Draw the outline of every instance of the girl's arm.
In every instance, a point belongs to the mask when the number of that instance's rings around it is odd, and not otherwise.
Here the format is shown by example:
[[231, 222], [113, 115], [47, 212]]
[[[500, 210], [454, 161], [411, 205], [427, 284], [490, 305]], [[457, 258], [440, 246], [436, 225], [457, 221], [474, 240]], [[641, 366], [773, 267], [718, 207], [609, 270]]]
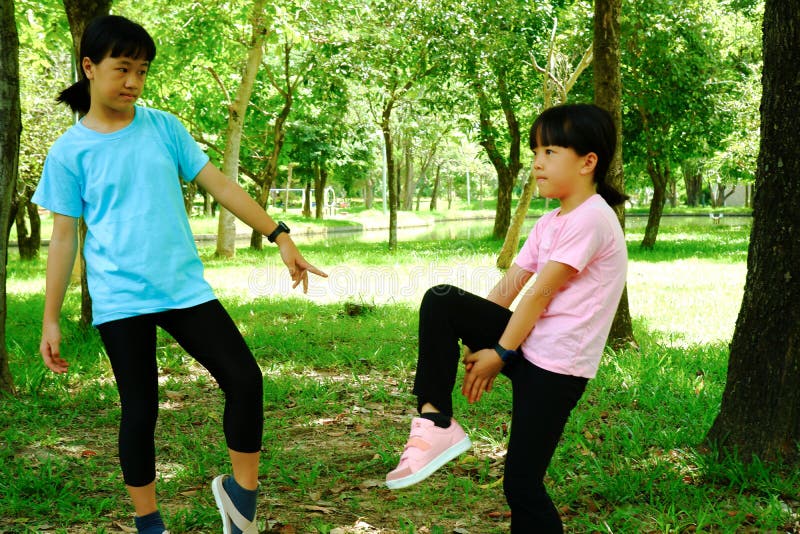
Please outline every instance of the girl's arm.
[[[222, 172], [209, 162], [203, 168], [194, 180], [207, 191], [223, 206], [250, 227], [264, 235], [268, 235], [278, 227], [277, 223], [240, 186], [227, 178]], [[275, 242], [279, 246], [281, 257], [288, 269], [296, 288], [302, 281], [304, 293], [308, 290], [308, 271], [326, 278], [326, 274], [309, 263], [305, 260], [288, 234], [284, 232], [279, 235]]]
[[[534, 327], [541, 314], [555, 295], [578, 270], [568, 265], [550, 260], [541, 271], [530, 289], [523, 295], [498, 343], [504, 348], [516, 350]], [[484, 392], [491, 389], [494, 379], [503, 367], [503, 363], [495, 349], [485, 349], [469, 355], [465, 359], [467, 370], [462, 388], [462, 392], [470, 403], [478, 401]]]
[[527, 282], [532, 277], [533, 273], [523, 269], [513, 262], [511, 266], [507, 271], [500, 281], [496, 284], [487, 297], [488, 300], [507, 308], [509, 307]]
[[42, 338], [40, 345], [40, 352], [46, 366], [56, 373], [63, 373], [67, 371], [68, 364], [60, 355], [61, 334], [59, 325], [60, 315], [65, 295], [75, 261], [77, 249], [77, 219], [59, 214], [54, 214], [54, 221], [51, 239], [48, 249], [46, 280], [45, 306], [43, 319]]

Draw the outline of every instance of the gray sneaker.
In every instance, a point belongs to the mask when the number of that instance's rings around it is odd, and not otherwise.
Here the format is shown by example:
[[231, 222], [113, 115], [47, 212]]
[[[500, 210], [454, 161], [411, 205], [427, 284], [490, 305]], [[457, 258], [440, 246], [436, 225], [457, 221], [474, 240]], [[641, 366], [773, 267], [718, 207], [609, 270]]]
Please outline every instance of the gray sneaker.
[[214, 497], [223, 522], [223, 534], [232, 534], [234, 525], [245, 534], [257, 534], [259, 533], [255, 516], [252, 521], [245, 518], [236, 508], [223, 486], [223, 480], [229, 475], [220, 475], [213, 479], [211, 486]]

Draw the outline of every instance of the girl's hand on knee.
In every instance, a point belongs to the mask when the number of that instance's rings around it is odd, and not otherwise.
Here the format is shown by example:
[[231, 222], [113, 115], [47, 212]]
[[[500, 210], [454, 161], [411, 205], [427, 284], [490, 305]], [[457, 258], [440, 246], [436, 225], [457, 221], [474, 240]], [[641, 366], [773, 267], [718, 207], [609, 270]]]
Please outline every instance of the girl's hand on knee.
[[469, 353], [464, 356], [464, 363], [467, 370], [465, 374], [464, 381], [462, 388], [462, 393], [467, 399], [470, 404], [479, 401], [483, 394], [491, 390], [494, 380], [502, 369], [504, 364], [496, 352], [492, 349], [485, 349], [474, 353]]

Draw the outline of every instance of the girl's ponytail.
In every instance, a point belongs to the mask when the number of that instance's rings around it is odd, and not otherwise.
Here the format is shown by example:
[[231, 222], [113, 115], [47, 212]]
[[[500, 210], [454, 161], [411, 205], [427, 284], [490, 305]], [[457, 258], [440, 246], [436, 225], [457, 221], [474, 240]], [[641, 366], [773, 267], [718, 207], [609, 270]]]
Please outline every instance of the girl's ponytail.
[[88, 113], [90, 106], [89, 80], [82, 76], [80, 80], [69, 87], [61, 91], [56, 99], [57, 102], [66, 104], [71, 108], [73, 112], [84, 114]]
[[597, 182], [597, 193], [612, 207], [622, 204], [630, 197], [621, 193], [615, 188], [605, 182], [605, 178]]

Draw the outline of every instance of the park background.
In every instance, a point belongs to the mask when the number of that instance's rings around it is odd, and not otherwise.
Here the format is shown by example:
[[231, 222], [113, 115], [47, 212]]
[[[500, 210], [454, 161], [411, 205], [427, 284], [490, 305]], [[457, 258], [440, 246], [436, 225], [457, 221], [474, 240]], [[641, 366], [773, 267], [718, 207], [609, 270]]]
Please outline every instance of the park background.
[[[112, 2], [110, 9], [144, 24], [159, 48], [140, 103], [175, 113], [214, 161], [242, 184], [277, 219], [286, 220], [307, 259], [331, 273], [330, 280], [313, 279], [307, 296], [293, 295], [276, 253], [240, 224], [226, 220], [206, 194], [185, 182], [186, 207], [210, 281], [240, 326], [264, 370], [266, 419], [260, 517], [266, 532], [504, 532], [509, 524], [500, 481], [510, 406], [510, 387], [502, 383], [480, 405], [455, 404], [476, 444], [474, 451], [412, 491], [391, 493], [380, 486], [404, 442], [413, 403], [410, 388], [416, 354], [416, 307], [425, 288], [450, 282], [485, 295], [540, 214], [555, 207], [530, 188], [527, 129], [539, 110], [560, 103], [595, 100], [594, 48], [596, 7], [591, 2], [483, 0], [470, 2], [344, 1], [306, 0], [271, 6], [262, 1], [201, 2]], [[719, 450], [707, 438], [725, 390], [729, 345], [744, 293], [760, 130], [763, 1], [623, 1], [618, 48], [622, 85], [617, 100], [623, 135], [624, 188], [631, 197], [623, 216], [631, 261], [628, 282], [630, 331], [609, 348], [600, 373], [574, 413], [549, 473], [549, 484], [569, 532], [799, 532], [800, 478], [795, 465], [775, 458], [741, 457]], [[73, 365], [67, 378], [47, 374], [37, 353], [50, 216], [30, 203], [48, 147], [76, 118], [52, 99], [74, 77], [71, 29], [101, 3], [15, 0], [22, 124], [18, 174], [11, 209], [7, 275], [7, 361], [15, 395], [3, 399], [0, 414], [0, 531], [121, 532], [133, 525], [116, 462], [117, 396], [98, 335], [90, 328], [79, 265], [65, 305], [65, 349]], [[165, 335], [159, 338], [162, 404], [157, 438], [161, 502], [172, 532], [211, 532], [219, 520], [206, 484], [226, 463], [219, 427], [221, 400], [209, 377]]]

